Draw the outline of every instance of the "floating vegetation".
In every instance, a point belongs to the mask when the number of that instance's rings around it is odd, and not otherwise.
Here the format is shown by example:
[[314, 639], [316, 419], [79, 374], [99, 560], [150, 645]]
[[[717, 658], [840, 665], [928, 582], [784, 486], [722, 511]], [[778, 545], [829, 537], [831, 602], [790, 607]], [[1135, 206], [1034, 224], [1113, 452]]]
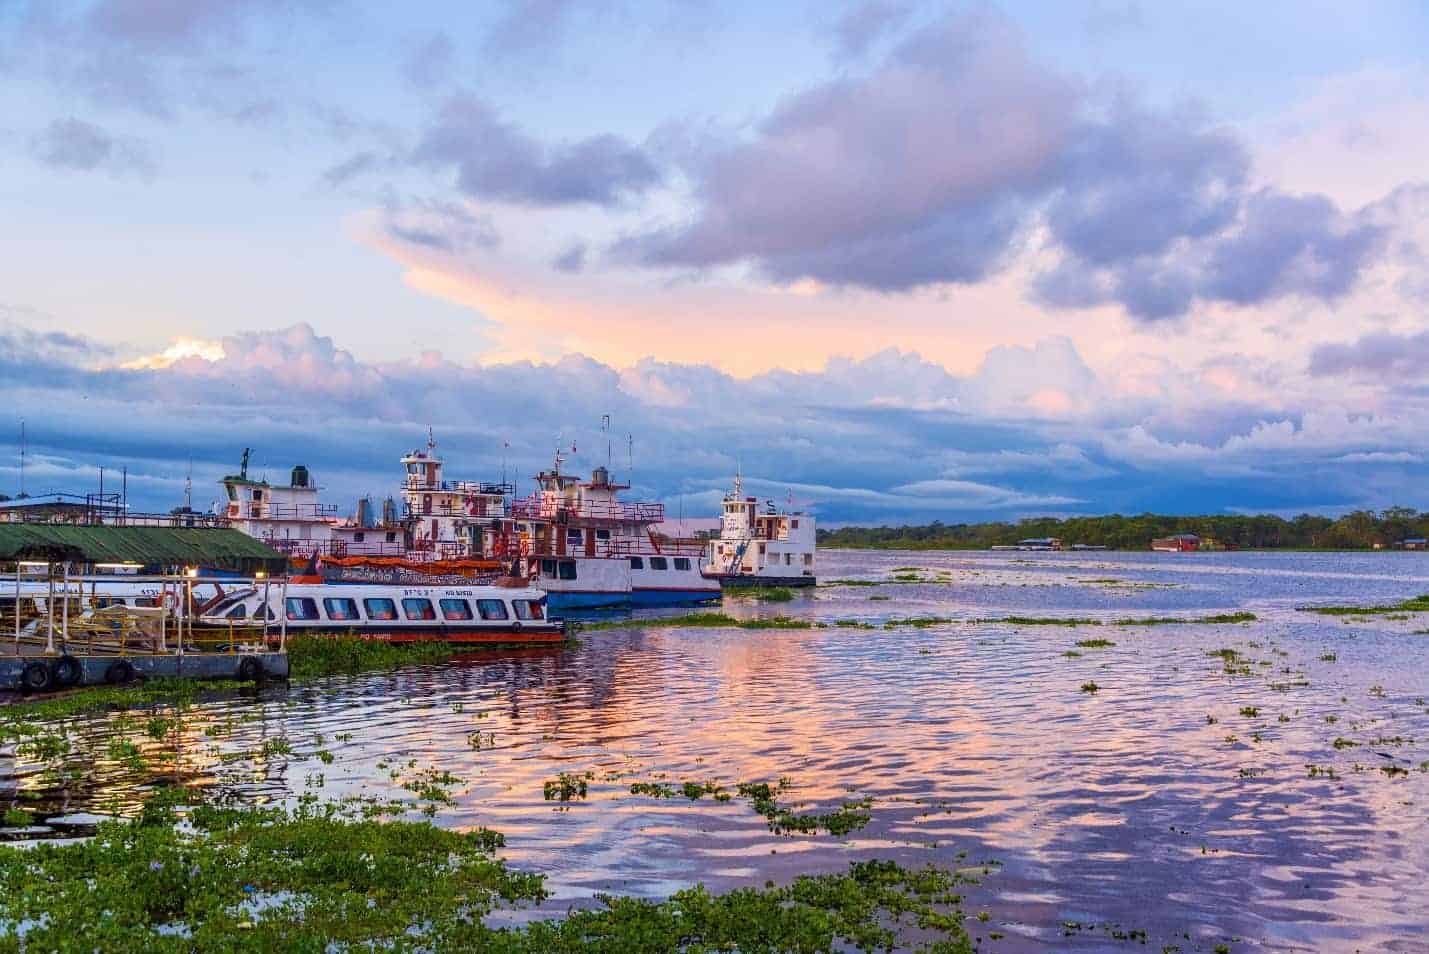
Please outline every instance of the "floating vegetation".
[[1081, 648], [1105, 648], [1114, 646], [1117, 644], [1110, 640], [1099, 638], [1080, 640], [1075, 645]]
[[586, 798], [588, 793], [588, 781], [594, 777], [592, 773], [588, 772], [583, 775], [573, 773], [561, 772], [557, 779], [546, 781], [543, 786], [543, 798], [548, 801], [557, 800], [563, 802]]
[[291, 637], [287, 643], [291, 678], [300, 679], [392, 669], [407, 665], [445, 661], [459, 650], [449, 643], [427, 642], [391, 643], [350, 635], [315, 635]]
[[891, 600], [891, 597], [886, 595], [870, 595], [868, 598], [869, 601], [886, 601]]
[[958, 621], [954, 619], [946, 617], [923, 616], [919, 617], [893, 618], [885, 621], [882, 626], [886, 629], [892, 629], [905, 627], [920, 628], [928, 628], [934, 626], [950, 624]]
[[602, 907], [572, 911], [566, 918], [492, 928], [485, 918], [502, 907], [537, 903], [549, 897], [541, 875], [513, 870], [494, 855], [505, 839], [486, 828], [461, 833], [420, 821], [377, 819], [346, 806], [305, 802], [294, 809], [194, 807], [181, 820], [170, 803], [190, 794], [176, 789], [176, 795], [151, 801], [136, 821], [103, 821], [92, 838], [68, 844], [42, 844], [28, 850], [0, 847], [0, 923], [23, 926], [25, 950], [278, 950], [373, 949], [393, 951], [499, 950], [516, 954], [594, 950], [879, 950], [902, 946], [905, 925], [937, 937], [924, 950], [971, 952], [974, 948], [962, 924], [957, 888], [977, 882], [970, 876], [930, 866], [913, 870], [880, 860], [853, 862], [846, 873], [798, 877], [786, 886], [743, 889], [717, 895], [698, 885], [661, 902], [605, 895]]
[[[1332, 616], [1353, 616], [1414, 613], [1415, 612], [1429, 612], [1429, 594], [1423, 594], [1394, 605], [1356, 606], [1305, 606], [1297, 607], [1300, 611]], [[1408, 618], [1406, 615], [1399, 618]]]
[[1083, 693], [1094, 694], [1099, 691], [1100, 687], [1092, 680], [1081, 685], [1080, 689]]
[[839, 809], [827, 814], [796, 814], [779, 804], [778, 798], [788, 787], [787, 780], [782, 779], [774, 786], [764, 783], [738, 783], [737, 794], [741, 797], [750, 799], [754, 810], [765, 817], [772, 832], [776, 834], [813, 833], [822, 830], [840, 837], [865, 826], [871, 819], [870, 808], [873, 801], [868, 798], [843, 803]]
[[730, 595], [762, 601], [771, 602], [788, 602], [794, 600], [794, 593], [789, 587], [750, 587], [736, 589]]
[[837, 620], [833, 625], [837, 628], [872, 629], [878, 628], [874, 624], [866, 621], [847, 619]]
[[1259, 618], [1253, 613], [1247, 612], [1228, 613], [1198, 617], [1153, 617], [1120, 619], [1116, 621], [1116, 625], [1125, 626], [1143, 626], [1193, 624], [1203, 624], [1212, 625], [1246, 623], [1255, 621]]
[[817, 585], [821, 587], [833, 587], [837, 586], [854, 587], [873, 587], [881, 585], [880, 581], [860, 579], [845, 579], [841, 578], [826, 581]]
[[1100, 625], [1100, 621], [1092, 618], [1060, 617], [1036, 617], [1011, 616], [999, 619], [979, 619], [975, 622], [1027, 626], [1091, 626]]
[[1239, 711], [1241, 716], [1249, 718], [1254, 718], [1258, 717], [1260, 711], [1258, 707], [1250, 706], [1242, 706]]

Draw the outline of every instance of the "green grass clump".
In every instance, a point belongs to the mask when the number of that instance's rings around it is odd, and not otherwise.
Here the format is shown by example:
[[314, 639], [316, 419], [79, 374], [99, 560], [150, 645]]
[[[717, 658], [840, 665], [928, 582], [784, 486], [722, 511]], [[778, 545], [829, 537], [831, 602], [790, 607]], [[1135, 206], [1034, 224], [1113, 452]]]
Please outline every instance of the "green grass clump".
[[742, 597], [768, 602], [788, 602], [794, 599], [794, 592], [789, 587], [747, 587], [732, 591], [730, 595]]
[[405, 665], [438, 662], [448, 659], [459, 650], [451, 644], [440, 642], [391, 643], [352, 635], [327, 635], [316, 634], [293, 637], [288, 640], [290, 678], [300, 679], [392, 669]]
[[1164, 625], [1205, 624], [1209, 625], [1246, 623], [1255, 621], [1259, 618], [1252, 612], [1237, 612], [1228, 614], [1218, 614], [1199, 617], [1162, 617], [1128, 618], [1116, 620], [1116, 625], [1125, 626], [1149, 626]]
[[1035, 617], [1012, 616], [998, 619], [980, 619], [975, 622], [982, 623], [1001, 624], [1027, 626], [1095, 626], [1100, 625], [1100, 620], [1089, 618], [1059, 617]]
[[1309, 606], [1297, 607], [1302, 611], [1331, 616], [1351, 616], [1429, 612], [1429, 594], [1423, 594], [1393, 605], [1359, 606]]
[[812, 621], [781, 616], [744, 620], [740, 620], [720, 612], [699, 612], [681, 616], [633, 620], [629, 619], [600, 621], [582, 625], [583, 629], [595, 630], [604, 629], [646, 627], [692, 627], [758, 629], [807, 629], [815, 627]]
[[1080, 687], [1082, 692], [1090, 694], [1094, 694], [1099, 691], [1100, 688], [1094, 681], [1090, 681], [1085, 683]]
[[1117, 644], [1110, 640], [1098, 638], [1077, 641], [1076, 646], [1083, 648], [1105, 648], [1114, 646]]
[[953, 623], [957, 621], [947, 617], [924, 616], [920, 617], [892, 618], [883, 623], [884, 629], [891, 629], [904, 627], [923, 628]]

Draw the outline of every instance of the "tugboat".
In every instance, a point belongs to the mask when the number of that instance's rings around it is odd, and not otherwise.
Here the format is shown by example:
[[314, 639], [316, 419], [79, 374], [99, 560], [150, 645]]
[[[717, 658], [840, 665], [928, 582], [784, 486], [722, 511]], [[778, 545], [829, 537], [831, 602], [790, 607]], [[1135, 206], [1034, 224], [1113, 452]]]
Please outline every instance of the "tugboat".
[[724, 497], [719, 536], [709, 541], [704, 572], [706, 577], [718, 580], [723, 587], [760, 586], [800, 587], [816, 585], [815, 564], [816, 537], [814, 516], [798, 511], [779, 511], [771, 500], [761, 505], [757, 498], [743, 495], [741, 475], [736, 475], [732, 492]]

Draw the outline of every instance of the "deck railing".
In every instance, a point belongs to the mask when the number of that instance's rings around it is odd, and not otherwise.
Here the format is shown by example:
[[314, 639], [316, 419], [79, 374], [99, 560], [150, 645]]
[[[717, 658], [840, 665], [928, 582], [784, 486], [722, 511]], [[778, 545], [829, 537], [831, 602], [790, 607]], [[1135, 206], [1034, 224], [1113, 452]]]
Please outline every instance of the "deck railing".
[[557, 523], [570, 520], [583, 521], [637, 523], [663, 523], [665, 510], [663, 503], [580, 502], [576, 503], [548, 501], [538, 497], [512, 501], [511, 514], [513, 519], [537, 520]]

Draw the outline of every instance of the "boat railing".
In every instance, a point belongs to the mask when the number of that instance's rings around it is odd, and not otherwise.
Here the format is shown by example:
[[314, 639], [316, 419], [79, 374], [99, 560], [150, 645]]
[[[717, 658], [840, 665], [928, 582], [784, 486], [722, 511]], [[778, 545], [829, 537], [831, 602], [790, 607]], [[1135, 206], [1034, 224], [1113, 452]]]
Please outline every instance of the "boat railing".
[[537, 497], [514, 500], [511, 505], [512, 519], [535, 520], [559, 523], [574, 521], [616, 522], [631, 523], [658, 523], [664, 520], [665, 509], [663, 503], [583, 502], [550, 501]]
[[238, 513], [234, 513], [234, 507], [230, 507], [229, 515], [241, 519], [313, 521], [335, 520], [338, 516], [338, 507], [332, 504], [304, 504], [284, 505], [265, 502], [255, 502], [237, 506]]
[[532, 540], [527, 547], [526, 555], [542, 557], [582, 557], [613, 558], [657, 556], [703, 557], [706, 547], [704, 541], [685, 539], [674, 539], [654, 541], [647, 539], [622, 538], [615, 540], [596, 540], [589, 548], [583, 543], [571, 543], [563, 547], [557, 547], [553, 541]]
[[[217, 577], [183, 574], [149, 575], [90, 575], [70, 573], [68, 563], [35, 570], [20, 564], [10, 581], [0, 584], [0, 589], [15, 588], [5, 608], [5, 623], [13, 638], [12, 655], [53, 657], [76, 653], [111, 656], [170, 655], [217, 651], [235, 655], [286, 650], [287, 628], [285, 619], [258, 620], [212, 628], [206, 623], [194, 626], [202, 610], [193, 588], [204, 584], [260, 590], [281, 600], [286, 594], [286, 579]], [[153, 605], [133, 606], [117, 602], [100, 587], [117, 583], [153, 585]], [[46, 585], [43, 594], [21, 593], [26, 582]]]

